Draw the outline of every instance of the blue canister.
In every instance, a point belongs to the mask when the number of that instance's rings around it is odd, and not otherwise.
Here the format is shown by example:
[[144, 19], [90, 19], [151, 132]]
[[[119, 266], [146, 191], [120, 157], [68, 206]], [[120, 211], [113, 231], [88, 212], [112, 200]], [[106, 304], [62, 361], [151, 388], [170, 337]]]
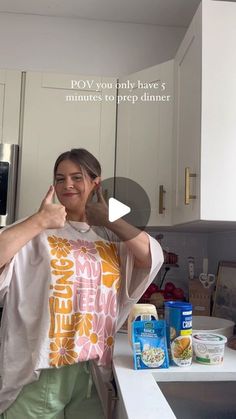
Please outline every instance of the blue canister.
[[186, 366], [190, 366], [192, 362], [192, 304], [185, 302], [173, 301], [169, 301], [165, 303], [165, 318], [167, 326], [167, 342], [169, 355], [170, 365], [176, 365], [182, 367]]

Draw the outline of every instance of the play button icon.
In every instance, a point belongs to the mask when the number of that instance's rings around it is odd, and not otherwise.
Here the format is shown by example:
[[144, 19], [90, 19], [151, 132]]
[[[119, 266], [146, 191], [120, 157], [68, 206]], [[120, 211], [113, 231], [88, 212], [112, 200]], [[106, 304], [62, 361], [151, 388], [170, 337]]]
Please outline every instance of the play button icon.
[[114, 198], [109, 198], [108, 213], [109, 221], [112, 222], [113, 222], [121, 218], [129, 213], [130, 213], [131, 209], [130, 207], [126, 205]]
[[[128, 223], [127, 226], [126, 236], [128, 240], [132, 239], [140, 233], [140, 229], [144, 231], [149, 221], [151, 210], [151, 204], [147, 193], [141, 185], [133, 180], [125, 177], [120, 177], [119, 176], [107, 178], [102, 180], [101, 185], [103, 195], [108, 206], [108, 217], [111, 230], [114, 225], [116, 231], [115, 235], [117, 240], [121, 240], [117, 231], [117, 226], [115, 226], [115, 222], [120, 219]], [[94, 231], [101, 237], [106, 240], [108, 236], [105, 229], [98, 226], [93, 226]], [[126, 224], [124, 222], [121, 230], [124, 230]], [[130, 224], [132, 228], [128, 228]], [[93, 197], [96, 201], [96, 196]]]

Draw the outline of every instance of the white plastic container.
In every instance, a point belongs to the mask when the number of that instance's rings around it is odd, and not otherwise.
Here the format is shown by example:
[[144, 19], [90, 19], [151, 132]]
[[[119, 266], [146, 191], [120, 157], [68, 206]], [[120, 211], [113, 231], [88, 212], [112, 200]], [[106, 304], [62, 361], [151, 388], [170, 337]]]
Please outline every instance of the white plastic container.
[[195, 361], [206, 365], [214, 365], [223, 363], [225, 344], [227, 341], [226, 337], [222, 335], [213, 333], [195, 333], [192, 337], [193, 344], [194, 358]]
[[152, 320], [158, 320], [158, 316], [157, 311], [155, 305], [151, 304], [134, 304], [134, 305], [129, 315], [128, 320], [128, 338], [131, 346], [132, 346], [131, 325], [132, 322], [139, 319], [140, 320], [147, 320], [145, 321]]
[[196, 333], [214, 333], [223, 335], [229, 339], [234, 333], [234, 327], [235, 323], [233, 321], [226, 319], [216, 317], [204, 316], [193, 316], [192, 319], [192, 324], [193, 334]]

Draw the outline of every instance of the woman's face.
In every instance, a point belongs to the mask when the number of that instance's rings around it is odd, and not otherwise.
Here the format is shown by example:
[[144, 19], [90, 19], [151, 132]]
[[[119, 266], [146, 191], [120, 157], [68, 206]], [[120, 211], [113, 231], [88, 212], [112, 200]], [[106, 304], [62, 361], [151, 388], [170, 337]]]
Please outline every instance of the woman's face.
[[64, 205], [67, 210], [74, 212], [84, 210], [87, 200], [92, 191], [99, 184], [100, 178], [91, 179], [88, 175], [83, 173], [79, 165], [68, 159], [64, 160], [58, 165], [55, 177], [55, 189], [58, 199], [62, 205]]

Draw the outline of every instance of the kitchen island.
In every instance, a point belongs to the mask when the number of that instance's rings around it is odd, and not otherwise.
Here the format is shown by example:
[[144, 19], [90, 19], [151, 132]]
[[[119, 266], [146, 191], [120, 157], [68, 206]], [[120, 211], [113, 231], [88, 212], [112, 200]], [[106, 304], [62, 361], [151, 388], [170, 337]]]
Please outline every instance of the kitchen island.
[[[160, 388], [166, 382], [173, 383], [172, 388], [175, 393], [176, 384], [178, 384], [178, 388], [183, 387], [186, 395], [186, 387], [191, 390], [191, 382], [193, 386], [193, 393], [194, 397], [192, 403], [196, 405], [196, 401], [201, 401], [201, 396], [195, 386], [199, 385], [203, 388], [203, 383], [206, 383], [209, 391], [211, 383], [215, 382], [215, 386], [227, 381], [234, 391], [236, 388], [236, 351], [226, 347], [223, 364], [214, 366], [204, 365], [195, 362], [189, 367], [180, 368], [172, 366], [167, 369], [133, 370], [133, 357], [131, 348], [128, 342], [127, 334], [117, 333], [115, 347], [113, 366], [114, 375], [116, 381], [119, 399], [117, 403], [115, 419], [174, 419], [177, 417], [168, 402]], [[233, 403], [234, 417], [230, 412], [227, 418], [236, 418], [236, 403], [234, 396], [232, 402]], [[214, 404], [213, 393], [211, 393], [212, 400], [208, 401]], [[221, 398], [223, 402], [224, 396], [221, 392]], [[182, 419], [185, 416], [178, 416], [178, 419]], [[183, 406], [184, 400], [183, 396], [181, 402]], [[170, 394], [170, 398], [175, 396]], [[229, 395], [228, 388], [226, 393]]]

